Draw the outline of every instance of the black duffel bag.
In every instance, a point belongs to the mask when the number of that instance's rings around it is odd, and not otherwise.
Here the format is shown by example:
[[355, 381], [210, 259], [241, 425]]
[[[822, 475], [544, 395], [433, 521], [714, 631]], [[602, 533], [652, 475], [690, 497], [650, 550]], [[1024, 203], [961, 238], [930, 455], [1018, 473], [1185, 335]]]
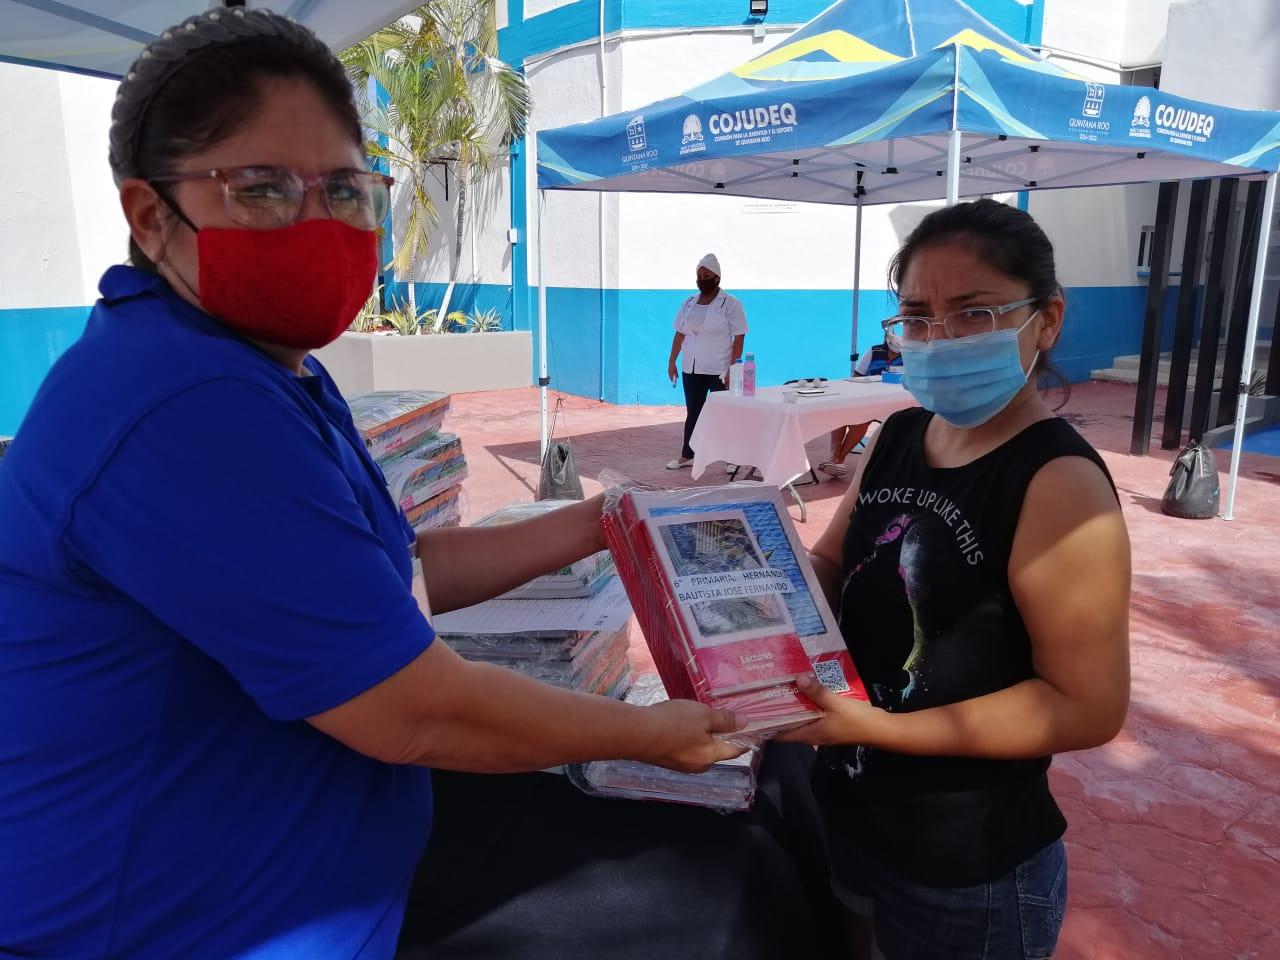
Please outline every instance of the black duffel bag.
[[1220, 484], [1215, 454], [1212, 449], [1197, 441], [1192, 441], [1179, 454], [1170, 471], [1171, 478], [1162, 498], [1161, 507], [1165, 514], [1176, 517], [1195, 519], [1208, 519], [1218, 516], [1220, 504]]

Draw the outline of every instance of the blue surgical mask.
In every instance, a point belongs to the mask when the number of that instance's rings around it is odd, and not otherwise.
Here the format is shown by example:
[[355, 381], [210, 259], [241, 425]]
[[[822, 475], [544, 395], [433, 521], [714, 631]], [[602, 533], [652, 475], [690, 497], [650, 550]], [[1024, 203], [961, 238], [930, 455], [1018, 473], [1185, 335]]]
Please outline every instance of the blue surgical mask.
[[921, 405], [957, 428], [973, 428], [989, 421], [1008, 405], [1027, 382], [1031, 371], [1022, 368], [1018, 337], [1022, 329], [1039, 314], [1037, 310], [1019, 327], [956, 339], [941, 338], [922, 343], [905, 340], [900, 347], [904, 369], [903, 384]]

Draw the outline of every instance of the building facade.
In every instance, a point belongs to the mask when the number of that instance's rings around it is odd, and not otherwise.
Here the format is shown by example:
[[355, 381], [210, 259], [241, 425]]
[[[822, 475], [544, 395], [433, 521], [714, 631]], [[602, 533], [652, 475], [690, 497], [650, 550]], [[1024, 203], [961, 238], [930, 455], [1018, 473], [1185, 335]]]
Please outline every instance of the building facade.
[[[674, 310], [692, 288], [694, 265], [704, 252], [715, 251], [725, 268], [724, 282], [746, 305], [761, 382], [774, 383], [798, 376], [848, 375], [855, 229], [853, 208], [698, 196], [550, 194], [543, 214], [551, 376], [558, 389], [620, 403], [675, 403], [664, 375]], [[534, 93], [534, 129], [544, 129], [623, 112], [683, 91], [754, 57], [827, 6], [820, 0], [770, 3], [767, 16], [753, 20], [744, 1], [691, 5], [663, 0], [590, 2], [509, 2], [502, 55], [525, 69]], [[1054, 359], [1076, 381], [1137, 348], [1145, 290], [1137, 265], [1142, 229], [1154, 216], [1154, 186], [1002, 196], [1037, 215], [1059, 247], [1062, 278], [1072, 305], [1070, 326]], [[1018, 41], [1041, 48], [1077, 75], [1109, 82], [1151, 82], [1161, 54], [1166, 3], [973, 0], [974, 10]], [[858, 341], [861, 350], [879, 341], [879, 321], [894, 309], [886, 278], [888, 260], [909, 231], [936, 203], [867, 208], [864, 218]], [[535, 325], [537, 289], [535, 183], [526, 151], [512, 158], [513, 213], [517, 242], [512, 248], [511, 313], [517, 329]]]
[[[852, 309], [854, 220], [853, 208], [702, 196], [548, 193], [543, 215], [543, 277], [537, 264], [538, 210], [529, 140], [514, 146], [509, 167], [476, 188], [460, 261], [452, 265], [455, 191], [447, 165], [434, 170], [441, 220], [433, 255], [387, 285], [390, 296], [404, 298], [406, 282], [414, 282], [418, 307], [439, 305], [452, 270], [458, 277], [451, 308], [499, 310], [513, 329], [536, 328], [538, 287], [546, 282], [551, 382], [559, 390], [618, 403], [677, 403], [665, 375], [674, 312], [692, 289], [696, 260], [713, 250], [724, 264], [724, 286], [744, 300], [762, 384], [801, 376], [847, 376]], [[124, 258], [126, 233], [105, 160], [112, 82], [0, 64], [0, 203], [0, 434], [13, 432], [46, 367], [81, 331], [102, 269]], [[757, 56], [825, 8], [826, 0], [772, 0], [764, 17], [751, 17], [745, 0], [498, 0], [501, 57], [525, 71], [534, 96], [532, 131], [623, 112], [682, 91]], [[1261, 81], [1280, 71], [1280, 25], [1270, 0], [969, 0], [969, 6], [1010, 36], [1043, 52], [1080, 77], [1112, 83], [1158, 84], [1180, 94], [1243, 107], [1280, 107], [1280, 84]], [[1069, 302], [1068, 324], [1054, 360], [1072, 380], [1138, 351], [1146, 279], [1140, 264], [1144, 229], [1154, 222], [1156, 187], [1145, 185], [1005, 195], [1034, 214], [1056, 243]], [[865, 210], [858, 343], [861, 350], [879, 341], [879, 321], [893, 309], [886, 278], [888, 259], [907, 233], [935, 204], [871, 207]], [[1242, 89], [1242, 56], [1260, 79]]]

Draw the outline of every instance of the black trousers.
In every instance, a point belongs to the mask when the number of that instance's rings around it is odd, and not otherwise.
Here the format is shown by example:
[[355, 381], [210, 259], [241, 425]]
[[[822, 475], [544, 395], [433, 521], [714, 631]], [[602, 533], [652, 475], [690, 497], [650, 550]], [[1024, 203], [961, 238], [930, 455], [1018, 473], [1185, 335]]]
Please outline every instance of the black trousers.
[[681, 373], [687, 411], [684, 428], [682, 458], [692, 459], [694, 454], [689, 442], [709, 393], [723, 391], [726, 387], [720, 375], [693, 373], [695, 374]]

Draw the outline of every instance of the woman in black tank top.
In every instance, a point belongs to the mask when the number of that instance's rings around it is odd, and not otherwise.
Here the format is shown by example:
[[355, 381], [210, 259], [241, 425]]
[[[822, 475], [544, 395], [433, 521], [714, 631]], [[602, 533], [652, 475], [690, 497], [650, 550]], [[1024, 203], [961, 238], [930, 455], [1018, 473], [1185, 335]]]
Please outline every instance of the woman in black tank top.
[[1034, 376], [1062, 331], [1064, 305], [1048, 238], [1026, 213], [988, 199], [935, 211], [911, 234], [890, 268], [901, 314], [885, 322], [886, 336], [902, 346], [906, 386], [921, 405], [888, 418], [869, 449], [836, 516], [814, 548], [813, 558], [872, 703], [836, 698], [811, 681], [805, 690], [827, 711], [823, 720], [784, 736], [820, 746], [815, 789], [829, 827], [835, 891], [854, 916], [855, 955], [875, 947], [887, 959], [1050, 957], [1061, 925], [1066, 891], [1065, 822], [1047, 786], [1051, 755], [1103, 744], [1120, 730], [1128, 704], [1129, 542], [1113, 484], [1100, 456], [1039, 396]]

